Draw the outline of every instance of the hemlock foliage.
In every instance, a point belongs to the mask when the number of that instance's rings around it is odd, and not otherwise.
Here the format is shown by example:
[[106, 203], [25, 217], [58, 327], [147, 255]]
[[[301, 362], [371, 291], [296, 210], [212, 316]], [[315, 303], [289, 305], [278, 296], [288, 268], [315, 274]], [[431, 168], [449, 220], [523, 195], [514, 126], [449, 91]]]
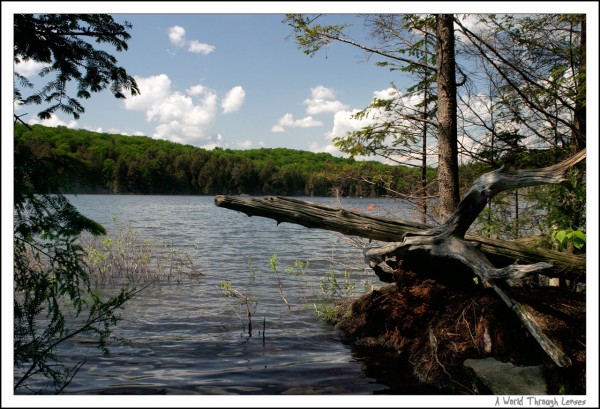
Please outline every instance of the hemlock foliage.
[[[67, 173], [78, 169], [80, 162], [74, 157], [41, 150], [34, 144], [16, 143], [14, 153], [14, 231], [13, 239], [14, 385], [14, 393], [62, 393], [85, 362], [85, 356], [75, 363], [64, 362], [60, 350], [83, 336], [105, 353], [112, 328], [120, 318], [118, 310], [137, 293], [135, 289], [123, 289], [114, 296], [105, 296], [93, 287], [84, 258], [85, 253], [78, 241], [80, 235], [85, 232], [95, 235], [105, 234], [104, 228], [80, 213], [60, 192], [65, 187]], [[39, 75], [48, 81], [37, 90], [24, 76], [15, 73], [14, 103], [21, 105], [41, 105], [37, 116], [43, 120], [59, 110], [78, 119], [84, 109], [79, 100], [91, 97], [91, 93], [109, 88], [116, 98], [124, 98], [123, 90], [128, 89], [133, 95], [138, 92], [136, 83], [123, 68], [117, 66], [115, 57], [97, 48], [97, 44], [105, 43], [114, 46], [117, 51], [126, 50], [129, 24], [119, 25], [109, 15], [87, 14], [19, 14], [14, 16], [14, 63], [31, 61], [45, 65]], [[15, 137], [22, 130], [32, 130], [29, 126], [17, 125], [15, 129]], [[71, 82], [76, 86], [75, 96], [69, 95]], [[15, 121], [22, 122], [21, 116], [15, 115]], [[85, 40], [95, 41], [94, 46]]]

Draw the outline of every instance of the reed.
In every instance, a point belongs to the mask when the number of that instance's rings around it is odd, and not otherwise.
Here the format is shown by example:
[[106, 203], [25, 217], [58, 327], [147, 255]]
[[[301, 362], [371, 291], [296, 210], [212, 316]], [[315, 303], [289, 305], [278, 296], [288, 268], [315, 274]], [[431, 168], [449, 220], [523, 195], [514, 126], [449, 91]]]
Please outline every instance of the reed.
[[101, 287], [143, 283], [162, 284], [174, 283], [179, 284], [187, 279], [202, 276], [192, 255], [188, 252], [181, 250], [170, 244], [154, 239], [143, 237], [127, 223], [117, 222], [114, 229], [105, 236], [98, 237], [86, 236], [81, 239], [83, 246], [86, 251], [85, 262], [88, 268], [90, 277], [95, 281], [96, 285]]

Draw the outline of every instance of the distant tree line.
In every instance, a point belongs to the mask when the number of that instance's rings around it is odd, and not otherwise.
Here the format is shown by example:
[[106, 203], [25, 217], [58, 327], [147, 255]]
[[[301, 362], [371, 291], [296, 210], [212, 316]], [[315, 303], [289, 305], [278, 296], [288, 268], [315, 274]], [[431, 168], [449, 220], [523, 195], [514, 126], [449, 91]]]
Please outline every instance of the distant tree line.
[[[356, 197], [376, 197], [392, 193], [409, 195], [420, 180], [420, 170], [406, 166], [393, 166], [374, 161], [357, 161], [353, 159], [336, 157], [327, 153], [315, 153], [284, 148], [242, 150], [218, 149], [210, 150], [147, 137], [99, 133], [85, 130], [35, 125], [29, 129], [21, 124], [15, 124], [15, 148], [29, 151], [33, 158], [47, 162], [54, 176], [63, 178], [68, 187], [68, 193], [168, 194], [189, 194], [206, 195], [229, 194], [306, 196], [329, 196], [333, 194]], [[430, 169], [430, 178], [434, 178], [436, 170]]]

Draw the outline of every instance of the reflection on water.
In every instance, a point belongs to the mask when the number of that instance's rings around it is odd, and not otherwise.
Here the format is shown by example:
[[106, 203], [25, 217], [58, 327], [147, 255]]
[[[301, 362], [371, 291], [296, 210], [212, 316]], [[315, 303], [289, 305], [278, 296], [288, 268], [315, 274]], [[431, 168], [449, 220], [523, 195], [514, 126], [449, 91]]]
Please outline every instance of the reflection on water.
[[[195, 263], [204, 275], [184, 280], [181, 284], [167, 284], [149, 287], [137, 298], [127, 304], [114, 335], [131, 340], [131, 345], [109, 344], [110, 354], [103, 356], [84, 342], [63, 345], [61, 349], [73, 363], [85, 358], [86, 362], [69, 387], [66, 393], [87, 394], [369, 394], [381, 393], [414, 394], [416, 389], [407, 376], [398, 376], [372, 359], [340, 342], [334, 328], [316, 319], [313, 306], [320, 294], [320, 280], [329, 269], [347, 272], [356, 283], [355, 296], [363, 290], [369, 281], [377, 283], [376, 277], [364, 265], [362, 250], [350, 245], [340, 234], [283, 223], [278, 226], [273, 220], [255, 217], [216, 207], [212, 197], [171, 196], [78, 195], [68, 197], [82, 213], [103, 224], [110, 233], [117, 220], [128, 223], [143, 236], [163, 241], [192, 254]], [[343, 205], [357, 210], [376, 212], [383, 215], [410, 218], [410, 210], [400, 202], [366, 199], [348, 199]], [[224, 296], [219, 284], [222, 280], [230, 281], [235, 289], [256, 299], [252, 335], [248, 333], [245, 313], [238, 301]], [[309, 266], [301, 282], [286, 271], [296, 260], [309, 261]], [[275, 254], [277, 258], [278, 271], [290, 309], [282, 300], [276, 278], [268, 261]], [[330, 199], [306, 199], [334, 205]]]

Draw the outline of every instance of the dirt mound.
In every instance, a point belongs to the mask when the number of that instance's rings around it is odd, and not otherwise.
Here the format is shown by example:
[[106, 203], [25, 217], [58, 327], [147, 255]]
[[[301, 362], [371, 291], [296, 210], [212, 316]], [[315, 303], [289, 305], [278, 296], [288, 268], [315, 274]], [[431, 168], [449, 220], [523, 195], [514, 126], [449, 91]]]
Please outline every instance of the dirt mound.
[[[542, 365], [548, 384], [548, 394], [585, 394], [585, 295], [554, 287], [514, 288], [514, 296], [521, 302], [526, 303], [545, 333], [574, 361], [570, 368], [558, 368], [542, 349], [514, 314], [498, 297], [492, 289], [479, 284], [469, 274], [444, 271], [435, 274], [415, 273], [411, 270], [397, 269], [393, 273], [395, 283], [381, 288], [352, 301], [340, 304], [337, 325], [345, 341], [362, 349], [386, 350], [386, 358], [409, 364], [420, 381], [452, 393], [490, 393], [462, 366], [466, 359], [482, 359], [491, 357], [520, 366]], [[426, 271], [441, 271], [438, 265], [436, 270], [430, 268]]]

